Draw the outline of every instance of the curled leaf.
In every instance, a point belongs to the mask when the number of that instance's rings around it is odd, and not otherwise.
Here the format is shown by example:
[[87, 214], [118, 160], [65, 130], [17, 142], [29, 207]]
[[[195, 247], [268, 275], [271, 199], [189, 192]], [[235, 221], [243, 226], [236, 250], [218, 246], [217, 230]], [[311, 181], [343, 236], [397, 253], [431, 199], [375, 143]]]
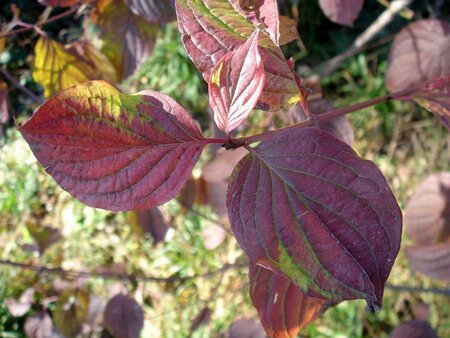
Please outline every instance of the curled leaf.
[[235, 51], [226, 54], [217, 64], [212, 72], [209, 84], [209, 89], [210, 105], [214, 112], [214, 118], [217, 125], [224, 132], [229, 133], [243, 123], [255, 106], [262, 91], [265, 83], [265, 74], [261, 58], [258, 49], [258, 41], [259, 31], [255, 31], [248, 41]]
[[389, 54], [389, 59], [386, 80], [388, 89], [392, 92], [399, 91], [409, 87], [419, 85], [425, 81], [450, 74], [450, 24], [444, 21], [433, 19], [415, 21], [402, 29], [395, 38]]
[[365, 298], [371, 308], [375, 309], [381, 305], [384, 285], [399, 250], [402, 224], [401, 212], [393, 195], [382, 174], [373, 163], [359, 158], [350, 147], [329, 134], [314, 128], [282, 130], [254, 148], [248, 147], [250, 153], [240, 161], [232, 175], [227, 197], [227, 208], [233, 232], [238, 242], [253, 263], [282, 274], [293, 281], [306, 295], [334, 300]]
[[165, 203], [177, 195], [187, 180], [207, 141], [202, 136], [195, 123], [184, 109], [168, 96], [150, 90], [136, 95], [124, 95], [105, 82], [95, 81], [73, 87], [55, 96], [38, 109], [31, 119], [19, 128], [37, 158], [60, 185], [75, 197], [90, 206], [112, 210], [143, 210]]
[[325, 305], [325, 299], [310, 297], [304, 295], [294, 283], [282, 275], [271, 271], [262, 267], [251, 264], [249, 269], [250, 289], [250, 294], [252, 301], [258, 312], [265, 330], [268, 335], [273, 338], [285, 338], [296, 337], [299, 330], [318, 317]]

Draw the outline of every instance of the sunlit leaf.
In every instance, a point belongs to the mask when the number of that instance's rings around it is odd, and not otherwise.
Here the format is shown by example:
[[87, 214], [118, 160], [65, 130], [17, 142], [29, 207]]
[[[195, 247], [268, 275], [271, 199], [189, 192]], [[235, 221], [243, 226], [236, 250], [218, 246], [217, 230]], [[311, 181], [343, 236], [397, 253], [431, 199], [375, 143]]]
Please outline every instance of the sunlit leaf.
[[390, 336], [390, 338], [439, 338], [437, 334], [433, 329], [428, 322], [424, 321], [412, 320], [413, 321], [404, 322], [397, 326], [393, 331]]
[[[202, 72], [206, 81], [210, 80], [211, 73], [215, 66], [225, 54], [238, 48], [250, 37], [257, 27], [239, 12], [239, 2], [232, 0], [176, 0], [179, 27], [182, 33], [182, 40], [189, 55], [198, 69]], [[266, 74], [266, 84], [258, 103], [257, 107], [264, 110], [277, 110], [283, 107], [289, 107], [300, 100], [299, 88], [295, 79], [295, 75], [278, 46], [272, 40], [268, 34], [262, 33], [259, 40], [261, 56]]]
[[281, 46], [287, 44], [300, 38], [297, 28], [297, 21], [287, 16], [280, 16], [279, 23], [279, 32], [280, 30], [279, 45]]
[[445, 172], [429, 176], [415, 191], [413, 195], [407, 204], [404, 217], [405, 219], [405, 230], [408, 236], [418, 245], [422, 246], [444, 241], [450, 236], [450, 173]]
[[53, 317], [55, 325], [62, 334], [68, 337], [74, 337], [80, 332], [81, 326], [87, 318], [89, 306], [89, 294], [83, 290], [65, 290], [59, 297], [53, 312]]
[[412, 246], [406, 248], [406, 254], [411, 268], [415, 271], [417, 271], [432, 278], [450, 281], [450, 241], [446, 241], [448, 242], [424, 246]]
[[34, 288], [27, 288], [22, 294], [18, 300], [9, 298], [5, 299], [4, 302], [10, 314], [15, 317], [20, 317], [24, 315], [28, 312], [31, 307], [34, 298], [35, 290]]
[[97, 10], [95, 13], [94, 20], [97, 24], [99, 28], [99, 36], [103, 43], [102, 50], [111, 61], [116, 69], [119, 79], [124, 79], [134, 73], [149, 56], [153, 48], [156, 35], [158, 28], [154, 26], [139, 16], [135, 15], [125, 4], [122, 0], [101, 0], [96, 5]]
[[104, 314], [104, 324], [110, 334], [116, 338], [139, 338], [144, 322], [143, 312], [139, 304], [134, 299], [127, 295], [123, 294], [119, 294], [110, 299], [106, 306]]
[[358, 17], [364, 3], [364, 0], [319, 0], [319, 4], [322, 10], [327, 17], [329, 19], [333, 22], [343, 25], [352, 26], [354, 22]]
[[323, 309], [325, 304], [325, 299], [309, 297], [303, 294], [294, 283], [282, 275], [271, 271], [262, 267], [251, 264], [249, 269], [250, 289], [250, 294], [252, 301], [258, 312], [266, 332], [271, 338], [285, 338], [296, 337], [299, 330], [317, 318]]
[[144, 18], [149, 22], [157, 24], [167, 22], [176, 19], [175, 10], [175, 0], [125, 0], [126, 3], [131, 10], [136, 14]]
[[224, 132], [229, 133], [243, 123], [255, 106], [262, 91], [265, 83], [265, 74], [258, 48], [258, 41], [259, 31], [255, 31], [255, 33], [239, 48], [236, 51], [228, 53], [217, 63], [211, 75], [209, 83], [209, 91], [210, 105], [214, 112], [214, 118], [217, 125]]
[[[420, 105], [426, 109], [434, 113], [441, 121], [446, 128], [450, 131], [450, 77], [443, 77], [431, 81], [422, 86], [412, 94], [411, 98]], [[449, 49], [447, 57], [450, 58], [450, 49]], [[449, 66], [450, 68], [450, 61]]]
[[425, 81], [450, 74], [450, 24], [444, 21], [432, 19], [416, 21], [403, 28], [395, 38], [390, 51], [386, 80], [388, 89], [392, 92], [399, 91], [412, 86], [419, 85]]
[[195, 123], [185, 110], [168, 96], [152, 91], [142, 92], [136, 95], [124, 95], [104, 81], [94, 81], [81, 85], [75, 86], [55, 96], [38, 109], [31, 119], [19, 129], [38, 159], [46, 169], [63, 188], [87, 205], [113, 210], [143, 210], [165, 203], [177, 195], [187, 180], [207, 141], [201, 134]]
[[370, 308], [375, 309], [381, 305], [384, 286], [400, 247], [402, 216], [396, 201], [384, 177], [375, 165], [358, 157], [351, 148], [328, 133], [311, 127], [281, 131], [251, 150], [250, 154], [240, 161], [232, 175], [227, 197], [228, 212], [233, 232], [238, 242], [252, 262], [282, 274], [295, 282], [306, 295], [334, 300], [362, 298], [368, 302]]
[[203, 229], [202, 234], [204, 240], [204, 244], [207, 249], [209, 250], [213, 250], [217, 248], [223, 242], [225, 238], [227, 233], [224, 228], [215, 224], [212, 224]]
[[[95, 52], [93, 47], [78, 49], [81, 52], [77, 53], [71, 46], [65, 47], [56, 41], [40, 37], [35, 46], [35, 56], [33, 74], [34, 80], [42, 85], [45, 91], [44, 95], [48, 97], [56, 93], [73, 85], [83, 83], [89, 80], [102, 79], [111, 80], [110, 70], [108, 68], [109, 63], [93, 62], [92, 58], [100, 58], [99, 52]], [[105, 75], [101, 72], [105, 69]]]
[[36, 314], [27, 318], [24, 324], [24, 330], [28, 338], [48, 338], [52, 337], [53, 331], [53, 325], [51, 317], [45, 312], [40, 312]]

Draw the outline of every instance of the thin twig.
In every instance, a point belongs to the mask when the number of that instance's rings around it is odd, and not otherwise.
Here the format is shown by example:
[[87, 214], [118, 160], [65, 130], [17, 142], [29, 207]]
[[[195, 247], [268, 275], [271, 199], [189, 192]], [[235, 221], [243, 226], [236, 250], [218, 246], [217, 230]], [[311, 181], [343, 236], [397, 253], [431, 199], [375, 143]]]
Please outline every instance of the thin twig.
[[433, 288], [413, 287], [399, 285], [387, 284], [386, 283], [385, 287], [394, 291], [416, 293], [428, 293], [445, 295], [450, 296], [450, 289]]
[[193, 279], [202, 278], [207, 278], [231, 269], [236, 269], [248, 267], [248, 264], [242, 263], [226, 263], [221, 268], [202, 274], [187, 276], [154, 277], [148, 276], [140, 276], [132, 274], [121, 274], [106, 272], [92, 272], [76, 270], [67, 270], [60, 267], [50, 267], [43, 265], [37, 265], [6, 260], [0, 260], [0, 265], [4, 265], [12, 267], [34, 271], [41, 274], [56, 274], [61, 276], [72, 277], [97, 278], [116, 280], [133, 280], [145, 282], [163, 283], [174, 282], [181, 282]]
[[0, 68], [0, 73], [7, 79], [17, 88], [23, 92], [36, 102], [36, 103], [41, 104], [43, 103], [43, 100], [24, 86], [11, 75], [8, 73], [6, 69], [2, 68]]
[[410, 4], [414, 0], [396, 0], [391, 2], [388, 8], [362, 33], [357, 37], [353, 43], [347, 50], [331, 59], [318, 67], [320, 69], [319, 74], [320, 77], [324, 77], [329, 75], [337, 69], [342, 62], [359, 52], [368, 41], [369, 41], [388, 25], [398, 13]]
[[79, 6], [75, 6], [70, 9], [64, 12], [54, 16], [43, 22], [32, 25], [9, 31], [0, 35], [0, 38], [2, 38], [21, 33], [27, 31], [32, 30], [36, 27], [40, 27], [46, 24], [53, 22], [77, 12], [79, 8]]

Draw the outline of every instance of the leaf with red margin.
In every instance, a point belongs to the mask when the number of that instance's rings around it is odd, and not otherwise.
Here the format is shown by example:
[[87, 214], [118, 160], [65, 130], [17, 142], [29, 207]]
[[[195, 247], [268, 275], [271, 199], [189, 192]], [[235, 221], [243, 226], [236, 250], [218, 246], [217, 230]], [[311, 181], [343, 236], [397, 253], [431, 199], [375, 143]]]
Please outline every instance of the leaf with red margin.
[[262, 91], [265, 84], [265, 74], [261, 58], [258, 49], [258, 43], [259, 31], [255, 31], [252, 35], [241, 47], [234, 51], [226, 54], [216, 65], [211, 75], [209, 83], [209, 93], [210, 105], [214, 113], [214, 118], [217, 125], [220, 129], [228, 134], [242, 124], [246, 119], [255, 106]]
[[326, 301], [325, 299], [310, 297], [303, 294], [295, 284], [281, 274], [276, 273], [257, 265], [250, 264], [249, 270], [250, 288], [250, 294], [252, 301], [258, 312], [267, 335], [273, 338], [285, 338], [296, 337], [299, 330], [317, 318], [324, 308]]
[[252, 262], [285, 275], [299, 286], [300, 290], [309, 296], [329, 299], [334, 301], [361, 298], [366, 299], [370, 308], [374, 309], [381, 305], [385, 283], [399, 250], [402, 225], [402, 215], [395, 199], [381, 172], [372, 162], [361, 159], [351, 148], [328, 133], [313, 128], [286, 129], [274, 134], [271, 139], [260, 143], [256, 148], [247, 147], [250, 153], [240, 161], [233, 173], [227, 195], [227, 206], [232, 230], [238, 242]]
[[157, 0], [124, 0], [128, 6], [135, 14], [140, 16], [149, 22], [157, 24], [168, 22], [173, 20], [176, 18], [175, 11], [175, 0], [163, 0], [165, 1]]
[[343, 25], [352, 26], [354, 22], [358, 17], [363, 5], [364, 0], [319, 0], [319, 4], [322, 10], [328, 19], [335, 23]]
[[103, 43], [102, 51], [110, 60], [114, 66], [120, 79], [124, 79], [134, 73], [150, 55], [152, 51], [158, 28], [132, 12], [125, 4], [122, 0], [101, 0], [96, 3], [96, 10], [92, 16], [92, 20], [97, 23], [99, 30], [99, 36]]
[[[222, 57], [228, 52], [239, 48], [251, 35], [257, 27], [239, 13], [239, 4], [233, 5], [230, 0], [176, 0], [177, 16], [183, 42], [188, 54], [208, 83], [212, 70]], [[288, 107], [296, 103], [301, 99], [294, 72], [288, 65], [284, 56], [278, 46], [276, 46], [268, 34], [261, 33], [259, 43], [262, 48], [260, 52], [266, 74], [266, 84], [257, 105], [259, 109], [276, 111], [283, 107]]]
[[432, 175], [420, 184], [407, 204], [404, 216], [405, 226], [405, 230], [409, 238], [413, 240], [416, 244], [421, 246], [433, 244], [437, 242], [442, 242], [450, 238], [450, 173], [443, 172], [438, 174]]
[[[437, 116], [446, 128], [450, 131], [450, 76], [436, 79], [429, 82], [424, 85], [417, 91], [412, 94], [411, 97], [414, 101]], [[450, 59], [450, 48], [449, 50], [448, 58]]]
[[416, 21], [403, 28], [395, 38], [389, 54], [388, 68], [386, 78], [387, 87], [392, 92], [398, 91], [421, 84], [425, 81], [444, 76], [450, 75], [450, 24], [444, 21], [432, 19]]
[[445, 243], [423, 246], [412, 246], [406, 248], [406, 254], [410, 265], [412, 269], [432, 278], [450, 281], [450, 240]]
[[181, 106], [168, 96], [152, 91], [141, 92], [136, 95], [124, 95], [104, 81], [93, 81], [82, 85], [74, 86], [53, 97], [40, 107], [30, 120], [19, 129], [37, 158], [59, 185], [81, 201], [90, 206], [112, 210], [141, 210], [165, 203], [177, 195], [187, 180], [205, 145], [208, 141], [204, 139], [195, 123], [189, 115]]

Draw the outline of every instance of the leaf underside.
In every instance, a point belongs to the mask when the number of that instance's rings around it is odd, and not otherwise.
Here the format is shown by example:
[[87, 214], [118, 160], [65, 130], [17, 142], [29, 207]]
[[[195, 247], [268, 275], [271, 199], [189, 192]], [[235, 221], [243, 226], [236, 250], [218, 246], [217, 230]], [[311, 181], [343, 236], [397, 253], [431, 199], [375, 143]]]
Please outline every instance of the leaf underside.
[[358, 17], [363, 5], [364, 0], [319, 0], [319, 4], [322, 10], [327, 17], [329, 19], [333, 22], [343, 25], [352, 26], [354, 22]]
[[335, 301], [360, 298], [366, 299], [370, 307], [376, 308], [381, 305], [384, 285], [399, 250], [402, 224], [401, 212], [393, 195], [382, 174], [373, 163], [359, 158], [350, 147], [326, 132], [311, 128], [285, 130], [276, 134], [268, 141], [264, 141], [255, 148], [248, 147], [250, 154], [240, 161], [233, 173], [227, 195], [227, 208], [233, 232], [238, 242], [252, 262], [282, 274], [291, 279], [308, 296], [324, 298]]
[[62, 188], [87, 205], [112, 210], [140, 210], [150, 208], [164, 203], [176, 196], [186, 182], [206, 143], [197, 127], [186, 111], [169, 97], [156, 92], [149, 91], [135, 95], [124, 95], [104, 81], [94, 81], [81, 85], [74, 86], [47, 101], [20, 130], [36, 157]]

